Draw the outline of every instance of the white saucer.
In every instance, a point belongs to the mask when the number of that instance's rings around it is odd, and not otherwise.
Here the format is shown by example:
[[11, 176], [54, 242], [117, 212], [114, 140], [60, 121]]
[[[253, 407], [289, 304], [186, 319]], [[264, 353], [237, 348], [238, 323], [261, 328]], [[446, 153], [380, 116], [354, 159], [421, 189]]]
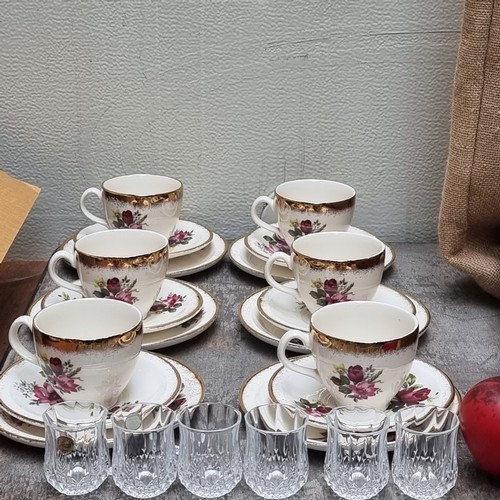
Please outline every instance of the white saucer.
[[[191, 285], [200, 295], [202, 299], [202, 308], [197, 314], [183, 323], [175, 327], [164, 329], [153, 332], [144, 333], [142, 345], [142, 349], [149, 350], [154, 350], [178, 344], [191, 339], [199, 335], [208, 329], [214, 322], [217, 318], [219, 310], [219, 304], [213, 296], [201, 288], [194, 285]], [[52, 294], [56, 291], [54, 289], [34, 302], [29, 311], [29, 315], [33, 316], [42, 309], [42, 304], [45, 298], [48, 294]], [[69, 293], [76, 293], [68, 291], [66, 298], [70, 299]]]
[[223, 238], [216, 233], [213, 233], [212, 241], [204, 248], [191, 254], [178, 257], [169, 261], [168, 266], [167, 275], [172, 278], [177, 278], [194, 274], [201, 271], [208, 269], [216, 265], [225, 256], [227, 249], [227, 244]]
[[[198, 251], [205, 247], [211, 242], [213, 235], [212, 231], [201, 225], [190, 221], [179, 220], [174, 233], [169, 239], [169, 259], [174, 259], [180, 256], [187, 255]], [[109, 229], [101, 224], [93, 224], [82, 229], [76, 236], [76, 240], [80, 239], [81, 237]], [[64, 247], [69, 251], [73, 251], [74, 247], [74, 240], [70, 238]]]
[[[280, 339], [287, 330], [285, 328], [276, 326], [265, 319], [259, 312], [257, 303], [263, 291], [262, 289], [246, 298], [240, 305], [239, 310], [239, 320], [247, 331], [257, 338], [273, 346], [277, 346]], [[310, 350], [298, 342], [292, 342], [288, 344], [287, 350], [303, 354], [310, 353]]]
[[[229, 248], [229, 257], [234, 265], [243, 271], [254, 276], [265, 279], [264, 273], [265, 261], [252, 255], [247, 249], [244, 242], [244, 237], [243, 237], [234, 241]], [[272, 270], [272, 276], [278, 281], [288, 280], [293, 278], [293, 273], [289, 268], [276, 265], [273, 265]]]
[[219, 305], [212, 295], [198, 287], [190, 285], [199, 292], [202, 298], [202, 308], [197, 314], [190, 319], [175, 327], [145, 334], [143, 338], [142, 348], [148, 350], [153, 350], [175, 345], [191, 339], [199, 335], [210, 327], [216, 319], [219, 311]]
[[[190, 284], [174, 279], [168, 278], [163, 281], [158, 297], [148, 315], [144, 318], [143, 325], [143, 332], [146, 334], [160, 331], [180, 325], [192, 318], [200, 311], [203, 305], [203, 300], [201, 295], [197, 289]], [[58, 287], [46, 294], [42, 299], [41, 306], [44, 308], [56, 303], [66, 300], [78, 298], [82, 298], [82, 294], [62, 287]]]
[[[241, 323], [248, 332], [257, 338], [273, 346], [277, 346], [281, 337], [289, 329], [282, 327], [276, 326], [265, 319], [260, 313], [258, 309], [258, 301], [261, 295], [266, 289], [256, 292], [248, 297], [240, 304], [239, 311], [239, 318]], [[416, 300], [409, 297], [415, 306], [416, 310], [416, 316], [419, 323], [419, 336], [425, 333], [430, 321], [430, 315], [426, 307]], [[294, 352], [301, 353], [308, 353], [311, 351], [299, 343], [290, 343], [287, 349]]]
[[[256, 372], [248, 377], [243, 383], [240, 388], [239, 397], [239, 404], [244, 413], [259, 405], [272, 403], [267, 391], [262, 389], [268, 386], [270, 380], [276, 371], [283, 367], [279, 362], [268, 366]], [[306, 434], [306, 441], [309, 449], [326, 452], [326, 439], [327, 435], [325, 429], [320, 428], [309, 425]], [[461, 395], [456, 389], [454, 399], [449, 409], [455, 413], [457, 413], [459, 409], [461, 401]], [[392, 450], [394, 447], [393, 435], [388, 435], [388, 449]]]
[[[326, 428], [327, 424], [326, 416], [335, 406], [331, 395], [317, 379], [295, 372], [286, 367], [280, 367], [273, 375], [269, 381], [268, 390], [270, 399], [275, 402], [295, 406], [302, 409], [309, 415], [310, 425]], [[440, 370], [416, 358], [412, 365], [405, 390], [412, 390], [427, 389], [431, 391], [425, 399], [418, 401], [423, 404], [430, 404], [446, 408], [451, 404], [454, 398], [455, 388], [449, 377]], [[399, 399], [394, 398], [386, 411], [390, 418], [390, 426], [394, 426], [394, 414], [400, 407], [405, 406]], [[292, 362], [298, 365], [312, 368], [316, 366], [312, 355], [291, 358]], [[344, 395], [347, 404], [350, 396]]]
[[[260, 259], [266, 261], [273, 254], [279, 251], [283, 251], [290, 255], [290, 248], [282, 237], [278, 233], [274, 233], [262, 228], [258, 228], [243, 238], [245, 246], [251, 254]], [[385, 269], [389, 268], [393, 263], [395, 259], [395, 252], [389, 245], [384, 243], [386, 248], [384, 265]], [[359, 234], [364, 234], [376, 238], [376, 236], [362, 229], [351, 226], [348, 232]], [[284, 262], [276, 261], [277, 266], [287, 267]]]
[[[35, 387], [39, 388], [38, 393], [42, 393], [44, 384], [47, 380], [42, 375], [39, 367], [25, 360], [21, 360], [8, 367], [0, 376], [0, 409], [22, 421], [34, 425], [43, 426], [42, 414], [50, 404], [34, 394]], [[178, 372], [168, 360], [151, 353], [141, 351], [138, 358], [131, 380], [119, 398], [116, 407], [129, 402], [144, 401], [154, 403], [169, 404], [174, 400], [181, 389], [181, 380]], [[50, 398], [52, 404], [61, 400], [57, 397]], [[150, 383], [153, 381], [161, 381], [161, 383]]]
[[[262, 316], [269, 322], [279, 327], [286, 329], [296, 329], [305, 331], [309, 331], [311, 314], [303, 303], [297, 301], [294, 297], [269, 286], [260, 296], [258, 300], [258, 309]], [[403, 294], [394, 289], [380, 284], [376, 293], [372, 300], [397, 306], [415, 315], [415, 306], [411, 300]], [[295, 281], [291, 280], [283, 285], [295, 289]]]
[[[205, 384], [200, 375], [188, 366], [176, 360], [163, 356], [159, 357], [164, 358], [179, 372], [181, 380], [181, 389], [177, 396], [169, 405], [170, 408], [178, 411], [187, 406], [197, 404], [203, 401], [205, 393]], [[45, 446], [44, 427], [37, 425], [32, 425], [22, 421], [0, 410], [0, 434], [14, 441], [22, 443], [31, 446], [43, 448]], [[110, 447], [113, 443], [113, 438], [112, 429], [107, 429], [107, 442]]]
[[189, 221], [179, 220], [173, 235], [169, 239], [169, 258], [174, 259], [178, 257], [188, 255], [192, 253], [197, 252], [209, 245], [213, 238], [213, 233], [207, 228], [199, 224]]
[[[218, 263], [224, 256], [227, 250], [227, 244], [224, 239], [215, 232], [211, 232], [212, 237], [205, 247], [197, 248], [190, 254], [179, 254], [174, 258], [170, 255], [167, 273], [169, 277], [174, 278], [191, 275], [211, 267]], [[70, 252], [74, 246], [74, 241], [71, 237], [62, 247]], [[180, 249], [176, 252], [184, 252], [185, 249]], [[103, 228], [104, 226], [96, 225]]]

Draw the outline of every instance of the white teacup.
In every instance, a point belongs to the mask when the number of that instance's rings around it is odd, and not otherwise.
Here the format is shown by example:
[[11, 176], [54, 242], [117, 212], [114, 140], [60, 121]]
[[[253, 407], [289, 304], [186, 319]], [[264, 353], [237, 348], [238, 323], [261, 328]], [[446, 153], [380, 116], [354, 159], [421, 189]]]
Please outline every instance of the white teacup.
[[[267, 282], [274, 288], [295, 297], [299, 302], [303, 302], [311, 313], [328, 304], [356, 300], [370, 300], [374, 296], [381, 281], [384, 270], [385, 246], [383, 242], [372, 236], [356, 233], [331, 231], [306, 235], [292, 242], [290, 255], [283, 252], [277, 252], [268, 258], [264, 271]], [[276, 260], [283, 260], [294, 274], [296, 289], [279, 283], [272, 277], [272, 267]]]
[[[80, 199], [80, 206], [83, 213], [92, 221], [106, 226], [110, 229], [146, 229], [158, 232], [164, 235], [168, 238], [173, 234], [181, 212], [183, 197], [183, 185], [179, 180], [166, 176], [147, 174], [134, 174], [110, 178], [103, 183], [101, 189], [92, 187], [85, 190]], [[91, 213], [86, 206], [86, 200], [89, 195], [95, 195], [101, 200], [106, 218], [99, 217]]]
[[289, 246], [296, 238], [309, 234], [324, 231], [345, 231], [349, 229], [354, 212], [355, 200], [355, 190], [350, 186], [334, 181], [319, 179], [298, 179], [285, 182], [277, 186], [274, 193], [274, 198], [267, 196], [259, 196], [253, 203], [251, 209], [252, 218], [257, 225], [272, 232], [276, 232], [276, 227], [263, 220], [258, 213], [258, 207], [264, 204], [269, 206], [276, 216], [279, 231]]
[[[365, 301], [358, 301], [328, 305], [311, 314], [310, 333], [294, 330], [287, 331], [280, 340], [278, 347], [278, 358], [285, 367], [293, 371], [318, 379], [328, 390], [337, 406], [353, 406], [384, 410], [400, 389], [408, 374], [416, 354], [418, 339], [418, 322], [415, 315], [396, 306], [377, 302]], [[301, 366], [288, 360], [285, 352], [290, 342], [296, 338], [311, 350], [316, 363], [316, 369]]]
[[[121, 230], [108, 230], [90, 234], [79, 239], [75, 243], [74, 251], [62, 250], [55, 252], [49, 260], [48, 271], [51, 278], [58, 285], [81, 293], [86, 297], [120, 300], [135, 305], [145, 317], [158, 295], [162, 284], [166, 276], [168, 260], [168, 239], [161, 234], [147, 230], [133, 231], [123, 229]], [[64, 260], [77, 271], [81, 284], [74, 283], [60, 276], [57, 265], [60, 260]]]
[[[39, 365], [56, 393], [65, 401], [92, 401], [110, 408], [114, 405], [131, 378], [142, 344], [142, 318], [138, 309], [128, 304], [118, 301], [108, 301], [87, 298], [60, 302], [39, 311], [34, 318], [27, 315], [16, 318], [9, 329], [9, 342], [13, 349], [22, 357], [32, 363]], [[29, 328], [34, 339], [35, 354], [29, 351], [19, 340], [19, 331], [22, 325]]]

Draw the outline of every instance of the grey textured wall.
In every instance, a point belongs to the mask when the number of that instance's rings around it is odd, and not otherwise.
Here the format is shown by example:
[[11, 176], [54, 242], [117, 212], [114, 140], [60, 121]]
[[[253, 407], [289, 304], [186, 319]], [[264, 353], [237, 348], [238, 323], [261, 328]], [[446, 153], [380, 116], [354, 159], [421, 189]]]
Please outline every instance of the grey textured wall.
[[85, 188], [100, 185], [106, 178], [123, 173], [150, 172], [176, 176], [185, 184], [185, 206], [181, 217], [209, 225], [229, 240], [240, 236], [253, 227], [248, 209], [257, 195], [270, 193], [280, 181], [301, 177], [323, 177], [350, 183], [359, 193], [354, 223], [389, 241], [435, 241], [442, 182], [446, 163], [453, 78], [460, 33], [463, 4], [458, 0], [300, 0], [44, 1], [0, 0], [0, 168], [44, 189], [10, 255], [17, 258], [47, 258], [57, 243], [88, 223], [79, 210], [79, 197]]

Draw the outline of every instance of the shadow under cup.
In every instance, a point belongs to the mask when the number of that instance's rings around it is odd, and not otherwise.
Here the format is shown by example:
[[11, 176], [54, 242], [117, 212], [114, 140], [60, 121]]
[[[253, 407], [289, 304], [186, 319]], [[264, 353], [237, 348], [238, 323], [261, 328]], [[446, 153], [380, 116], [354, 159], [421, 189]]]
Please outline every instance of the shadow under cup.
[[[26, 315], [18, 318], [12, 323], [9, 332], [9, 340], [13, 349], [26, 360], [40, 366], [48, 382], [62, 399], [68, 401], [93, 401], [109, 408], [113, 406], [131, 379], [142, 344], [142, 316], [138, 309], [129, 304], [118, 301], [87, 298], [61, 302], [43, 309], [32, 318]], [[32, 332], [35, 350], [35, 355], [21, 343], [19, 336], [22, 325], [26, 327]]]
[[[332, 396], [336, 406], [385, 409], [400, 389], [408, 373], [415, 358], [418, 342], [418, 322], [415, 315], [396, 306], [372, 301], [355, 301], [328, 305], [311, 314], [310, 333], [290, 329], [281, 339], [278, 346], [278, 357], [285, 367], [295, 372], [315, 378], [321, 382]], [[301, 366], [288, 360], [285, 352], [289, 343], [295, 339], [299, 339], [309, 348], [316, 363], [316, 369]]]

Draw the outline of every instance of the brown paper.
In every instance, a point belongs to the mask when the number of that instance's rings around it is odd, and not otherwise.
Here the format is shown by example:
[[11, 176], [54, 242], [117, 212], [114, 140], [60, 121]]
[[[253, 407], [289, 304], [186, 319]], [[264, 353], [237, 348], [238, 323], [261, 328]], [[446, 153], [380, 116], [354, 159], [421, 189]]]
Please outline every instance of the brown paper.
[[34, 204], [41, 190], [39, 187], [27, 183], [16, 179], [10, 176], [4, 172], [0, 171], [0, 212], [2, 216], [0, 224], [0, 263], [2, 262]]

